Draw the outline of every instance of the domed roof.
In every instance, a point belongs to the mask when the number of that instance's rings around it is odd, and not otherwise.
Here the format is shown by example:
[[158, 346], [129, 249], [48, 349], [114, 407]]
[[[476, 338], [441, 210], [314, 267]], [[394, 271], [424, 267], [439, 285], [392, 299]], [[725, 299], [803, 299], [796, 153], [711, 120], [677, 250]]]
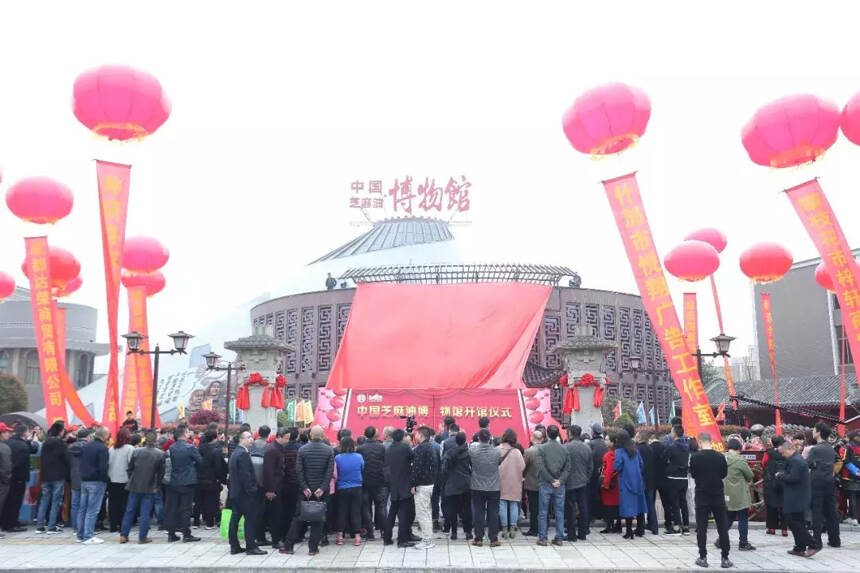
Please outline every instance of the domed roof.
[[368, 253], [393, 248], [453, 240], [454, 237], [450, 231], [447, 222], [436, 219], [417, 217], [388, 219], [374, 223], [372, 229], [338, 248], [317, 259], [310, 264]]

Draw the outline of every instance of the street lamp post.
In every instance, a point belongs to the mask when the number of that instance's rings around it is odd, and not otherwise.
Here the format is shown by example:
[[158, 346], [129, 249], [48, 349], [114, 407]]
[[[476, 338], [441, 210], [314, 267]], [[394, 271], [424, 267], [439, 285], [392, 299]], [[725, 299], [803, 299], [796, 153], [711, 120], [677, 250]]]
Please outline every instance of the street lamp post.
[[153, 350], [143, 350], [140, 346], [142, 341], [147, 337], [135, 331], [121, 336], [126, 339], [128, 347], [128, 354], [154, 355], [152, 401], [150, 415], [150, 424], [154, 429], [156, 417], [159, 364], [159, 357], [163, 354], [186, 354], [188, 343], [193, 336], [182, 331], [168, 335], [173, 339], [174, 349], [168, 350], [161, 350], [157, 342]]
[[731, 342], [736, 338], [722, 333], [712, 338], [711, 341], [715, 343], [717, 351], [712, 353], [702, 353], [699, 347], [697, 347], [696, 352], [691, 354], [697, 358], [697, 366], [700, 379], [704, 385], [702, 357], [716, 358], [721, 356], [726, 358], [730, 358], [729, 351]]
[[225, 406], [225, 415], [224, 430], [225, 440], [228, 433], [229, 416], [230, 406], [231, 374], [233, 369], [240, 370], [244, 370], [244, 365], [240, 362], [226, 362], [226, 366], [217, 366], [221, 356], [213, 352], [209, 352], [203, 356], [206, 361], [207, 369], [213, 371], [227, 371], [227, 377], [226, 395]]
[[640, 373], [651, 376], [651, 381], [653, 393], [653, 401], [648, 405], [654, 409], [654, 421], [653, 423], [655, 434], [659, 424], [659, 413], [657, 405], [657, 378], [659, 374], [664, 374], [668, 371], [665, 369], [642, 369], [642, 359], [638, 356], [630, 356], [629, 361], [631, 370], [634, 374], [634, 381], [636, 375]]

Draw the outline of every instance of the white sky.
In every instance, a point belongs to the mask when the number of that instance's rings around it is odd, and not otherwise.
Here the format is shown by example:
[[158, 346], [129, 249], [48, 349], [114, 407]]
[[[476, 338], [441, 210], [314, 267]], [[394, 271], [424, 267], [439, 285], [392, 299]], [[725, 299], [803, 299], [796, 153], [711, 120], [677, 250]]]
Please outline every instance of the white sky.
[[[133, 162], [128, 234], [153, 234], [171, 249], [166, 290], [150, 304], [150, 333], [169, 345], [166, 334], [180, 328], [193, 333], [275, 284], [283, 284], [296, 269], [361, 232], [348, 224], [357, 214], [345, 207], [352, 179], [466, 175], [472, 183], [472, 228], [452, 232], [481, 240], [493, 258], [570, 266], [583, 276], [583, 287], [637, 291], [599, 180], [635, 169], [661, 254], [699, 226], [719, 226], [730, 238], [718, 276], [728, 333], [738, 337], [741, 348], [753, 342], [751, 291], [736, 262], [740, 250], [759, 239], [781, 241], [800, 261], [816, 253], [787, 199], [776, 191], [818, 174], [853, 246], [860, 244], [856, 226], [859, 149], [842, 138], [814, 168], [775, 174], [748, 161], [740, 142], [740, 128], [759, 105], [788, 93], [812, 92], [843, 104], [860, 89], [855, 4], [830, 2], [358, 2], [152, 2], [2, 3], [0, 14], [0, 164], [4, 177], [0, 190], [26, 175], [47, 175], [67, 183], [76, 194], [73, 214], [50, 230], [51, 243], [71, 249], [82, 261], [84, 286], [71, 300], [100, 308], [100, 340], [106, 341], [103, 276], [94, 158]], [[139, 145], [99, 143], [72, 115], [70, 101], [73, 80], [82, 70], [105, 63], [122, 63], [144, 68], [158, 77], [173, 101], [173, 114], [157, 134]], [[560, 116], [581, 91], [614, 79], [643, 87], [653, 102], [652, 120], [638, 148], [619, 159], [595, 162], [573, 151], [562, 134]], [[0, 209], [0, 267], [22, 283], [23, 225], [5, 209]], [[699, 285], [702, 339], [718, 333], [706, 282]], [[678, 306], [684, 287], [671, 279]]]

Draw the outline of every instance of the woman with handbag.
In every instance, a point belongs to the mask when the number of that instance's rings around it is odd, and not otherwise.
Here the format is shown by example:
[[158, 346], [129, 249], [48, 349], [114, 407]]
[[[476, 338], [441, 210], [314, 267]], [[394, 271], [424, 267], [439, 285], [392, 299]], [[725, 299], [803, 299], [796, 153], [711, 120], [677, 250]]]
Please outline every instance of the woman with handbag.
[[362, 540], [360, 533], [362, 518], [362, 494], [364, 459], [361, 455], [355, 452], [355, 441], [350, 437], [343, 437], [340, 442], [340, 453], [334, 457], [337, 475], [336, 489], [338, 502], [337, 507], [338, 515], [337, 526], [336, 545], [343, 545], [345, 533], [349, 522], [349, 531], [354, 535], [354, 546], [361, 546]]
[[606, 441], [608, 448], [607, 452], [603, 455], [600, 473], [602, 514], [607, 527], [599, 532], [602, 534], [621, 532], [621, 523], [619, 517], [619, 499], [618, 476], [614, 468], [616, 454], [615, 449], [618, 440], [617, 434], [613, 433], [607, 436]]

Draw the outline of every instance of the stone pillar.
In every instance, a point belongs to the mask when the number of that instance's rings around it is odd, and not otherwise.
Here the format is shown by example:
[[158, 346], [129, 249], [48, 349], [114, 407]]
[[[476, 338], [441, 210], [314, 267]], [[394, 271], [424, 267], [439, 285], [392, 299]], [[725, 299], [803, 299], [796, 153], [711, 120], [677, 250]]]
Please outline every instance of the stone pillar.
[[[606, 385], [606, 376], [601, 372], [606, 352], [617, 347], [614, 341], [604, 340], [594, 335], [591, 327], [586, 325], [577, 326], [576, 334], [555, 348], [554, 352], [560, 354], [569, 378], [569, 384], [572, 385], [586, 374], [591, 374], [604, 390]], [[590, 433], [592, 424], [596, 423], [603, 424], [602, 409], [593, 405], [596, 386], [578, 388], [580, 410], [570, 413], [570, 424], [579, 425], [586, 432]]]

